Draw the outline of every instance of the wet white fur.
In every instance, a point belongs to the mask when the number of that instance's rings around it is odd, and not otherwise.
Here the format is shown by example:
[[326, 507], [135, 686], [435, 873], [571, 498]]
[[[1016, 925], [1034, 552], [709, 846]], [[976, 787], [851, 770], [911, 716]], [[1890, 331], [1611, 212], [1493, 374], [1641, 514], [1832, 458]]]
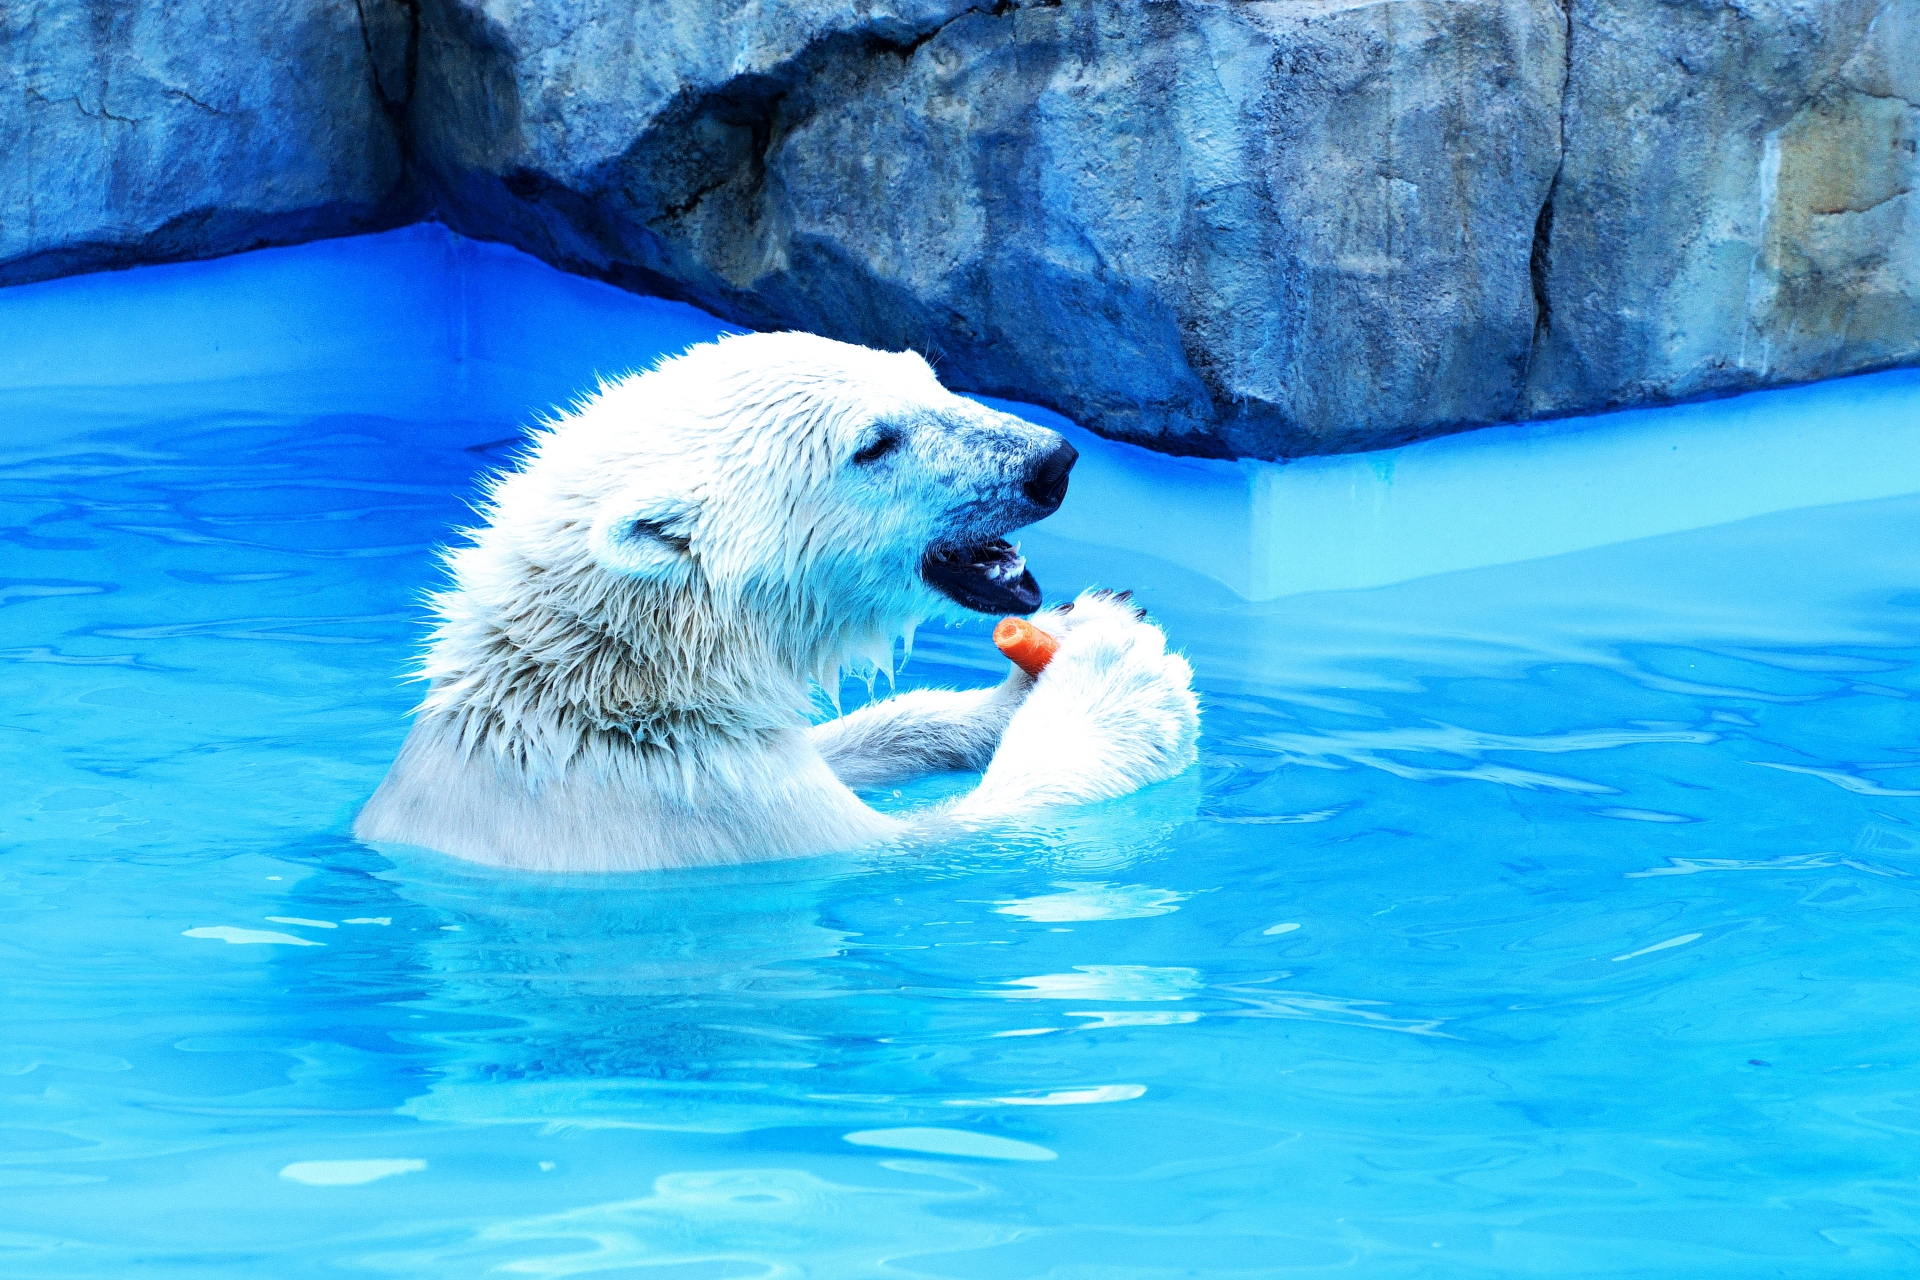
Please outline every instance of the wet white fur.
[[[438, 619], [420, 673], [431, 685], [397, 761], [354, 825], [360, 839], [414, 844], [493, 864], [548, 870], [626, 870], [739, 862], [849, 848], [1123, 794], [1180, 772], [1192, 762], [1198, 721], [1189, 667], [1129, 605], [1096, 594], [1034, 620], [1064, 639], [1058, 655], [1036, 683], [1019, 674], [986, 691], [910, 691], [810, 729], [810, 689], [837, 688], [841, 669], [866, 662], [891, 668], [894, 640], [949, 606], [919, 579], [919, 558], [937, 540], [982, 541], [1029, 460], [1058, 437], [946, 392], [917, 354], [876, 352], [797, 333], [728, 338], [609, 385], [541, 432], [518, 468], [496, 478], [469, 544], [447, 553], [451, 585], [431, 600]], [[898, 819], [869, 809], [850, 789], [943, 769], [984, 770], [980, 786], [955, 802]], [[880, 464], [854, 461], [882, 433], [901, 442]]]

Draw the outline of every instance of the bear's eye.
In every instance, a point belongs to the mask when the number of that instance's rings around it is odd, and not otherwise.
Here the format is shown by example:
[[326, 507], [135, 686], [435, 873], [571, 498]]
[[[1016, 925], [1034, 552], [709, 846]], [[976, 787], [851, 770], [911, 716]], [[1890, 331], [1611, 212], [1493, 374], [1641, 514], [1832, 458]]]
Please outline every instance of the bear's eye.
[[860, 466], [871, 465], [895, 450], [901, 442], [898, 434], [889, 430], [883, 430], [871, 441], [859, 450], [853, 457], [854, 464]]

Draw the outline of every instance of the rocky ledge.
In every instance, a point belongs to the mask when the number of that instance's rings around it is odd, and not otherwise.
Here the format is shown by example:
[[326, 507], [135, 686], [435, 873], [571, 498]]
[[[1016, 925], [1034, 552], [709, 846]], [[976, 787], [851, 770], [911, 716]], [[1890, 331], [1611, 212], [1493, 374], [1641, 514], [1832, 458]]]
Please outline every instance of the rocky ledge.
[[998, 0], [716, 0], [694, 5], [612, 0], [266, 0], [252, 6], [29, 0], [0, 12], [0, 65], [25, 91], [0, 104], [0, 283], [381, 227], [426, 216], [634, 289], [684, 298], [734, 320], [929, 352], [952, 385], [1047, 404], [1106, 434], [1174, 452], [1271, 458], [1372, 448], [1480, 424], [1695, 397], [1920, 361], [1920, 7], [1903, 0], [1377, 0]]

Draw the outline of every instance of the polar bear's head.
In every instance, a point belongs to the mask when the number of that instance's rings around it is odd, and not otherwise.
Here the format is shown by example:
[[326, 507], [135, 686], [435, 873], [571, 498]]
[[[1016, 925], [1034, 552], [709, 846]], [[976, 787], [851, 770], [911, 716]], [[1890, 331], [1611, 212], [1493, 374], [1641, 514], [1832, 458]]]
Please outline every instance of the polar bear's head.
[[[801, 333], [727, 337], [607, 386], [546, 429], [518, 470], [499, 478], [474, 545], [449, 557], [457, 588], [438, 598], [442, 618], [486, 614], [495, 647], [514, 647], [540, 670], [520, 678], [605, 685], [618, 695], [595, 718], [630, 719], [641, 703], [676, 706], [768, 696], [765, 676], [828, 678], [841, 663], [873, 652], [919, 620], [955, 605], [982, 612], [1032, 612], [1040, 602], [1038, 586], [1005, 536], [1058, 508], [1076, 452], [1060, 435], [947, 392], [920, 355], [869, 350]], [[448, 664], [429, 660], [429, 673], [442, 683], [464, 680]], [[564, 696], [575, 705], [604, 700], [583, 686]]]
[[704, 346], [606, 389], [567, 433], [598, 479], [591, 542], [595, 559], [610, 572], [663, 581], [697, 580], [729, 593], [797, 594], [839, 611], [906, 614], [931, 612], [934, 592], [973, 610], [1029, 613], [1039, 606], [1039, 590], [1003, 536], [1054, 511], [1063, 499], [1076, 451], [1057, 434], [944, 390], [919, 354], [879, 352], [801, 333], [743, 335]]

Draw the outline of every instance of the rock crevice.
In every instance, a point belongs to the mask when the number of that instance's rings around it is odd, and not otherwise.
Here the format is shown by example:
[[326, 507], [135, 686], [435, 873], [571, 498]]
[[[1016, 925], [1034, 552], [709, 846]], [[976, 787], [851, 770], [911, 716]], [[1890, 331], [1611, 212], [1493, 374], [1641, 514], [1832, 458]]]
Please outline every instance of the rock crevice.
[[1550, 288], [1550, 261], [1555, 198], [1565, 166], [1566, 146], [1566, 92], [1571, 79], [1574, 50], [1573, 0], [1558, 0], [1565, 21], [1562, 45], [1562, 72], [1559, 95], [1560, 109], [1557, 140], [1558, 160], [1536, 217], [1528, 257], [1529, 280], [1534, 302], [1534, 327], [1528, 347], [1522, 385], [1508, 416], [1521, 416], [1526, 381], [1531, 378], [1535, 354], [1552, 326], [1552, 302]]

